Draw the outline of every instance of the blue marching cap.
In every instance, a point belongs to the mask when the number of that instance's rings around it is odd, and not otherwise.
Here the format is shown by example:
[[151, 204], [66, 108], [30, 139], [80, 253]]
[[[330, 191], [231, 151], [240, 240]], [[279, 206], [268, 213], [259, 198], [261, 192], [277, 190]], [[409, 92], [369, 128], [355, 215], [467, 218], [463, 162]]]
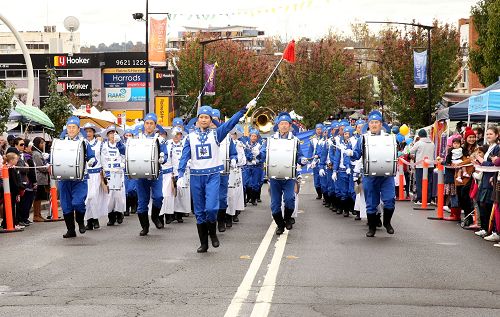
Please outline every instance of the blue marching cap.
[[149, 113], [144, 117], [144, 121], [151, 120], [155, 122], [156, 124], [157, 122], [157, 117], [155, 113]]
[[366, 122], [364, 120], [360, 119], [356, 121], [355, 123], [356, 127], [358, 125], [364, 125]]
[[319, 129], [323, 130], [324, 128], [323, 124], [319, 123], [317, 125], [316, 123], [315, 129], [321, 128]]
[[338, 129], [339, 125], [339, 122], [338, 121], [334, 121], [333, 123], [332, 121], [331, 128], [332, 129]]
[[200, 107], [197, 112], [197, 116], [199, 116], [203, 114], [208, 115], [209, 115], [211, 118], [213, 114], [213, 110], [212, 107], [205, 105], [201, 107]]
[[344, 119], [339, 122], [339, 127], [346, 127], [350, 126], [349, 122], [346, 120]]
[[286, 112], [281, 112], [278, 116], [276, 120], [276, 124], [278, 124], [283, 121], [285, 121], [291, 124], [292, 122], [291, 116]]
[[172, 124], [174, 126], [183, 126], [184, 124], [182, 118], [178, 117], [177, 117], [173, 119]]
[[213, 108], [212, 109], [212, 117], [216, 117], [220, 119], [220, 110]]
[[66, 123], [66, 126], [72, 124], [74, 124], [78, 126], [79, 128], [80, 124], [80, 119], [76, 116], [72, 116], [70, 117], [69, 117]]
[[380, 121], [383, 122], [383, 118], [382, 113], [376, 110], [370, 112], [368, 118], [368, 122], [374, 120]]
[[344, 128], [344, 133], [349, 133], [351, 137], [353, 135], [354, 131], [355, 131], [353, 127], [349, 126], [348, 126]]
[[132, 129], [128, 128], [126, 130], [125, 128], [124, 134], [128, 134], [129, 133], [133, 135], [134, 133], [134, 131]]
[[260, 134], [258, 130], [253, 128], [253, 130], [252, 128], [249, 132], [250, 135], [254, 134], [258, 136], [260, 135]]

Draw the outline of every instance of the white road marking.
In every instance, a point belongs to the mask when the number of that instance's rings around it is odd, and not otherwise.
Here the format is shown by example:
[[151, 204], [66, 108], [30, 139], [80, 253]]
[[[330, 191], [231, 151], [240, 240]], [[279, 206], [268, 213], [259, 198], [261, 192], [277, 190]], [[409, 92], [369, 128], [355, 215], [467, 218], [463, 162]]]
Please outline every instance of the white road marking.
[[275, 245], [275, 250], [270, 264], [263, 283], [257, 296], [256, 303], [251, 313], [251, 317], [264, 317], [268, 316], [270, 309], [273, 296], [275, 288], [277, 276], [279, 268], [284, 252], [288, 235], [288, 230], [286, 230], [278, 239]]
[[252, 286], [252, 284], [259, 269], [266, 254], [273, 237], [274, 233], [276, 229], [276, 224], [272, 222], [264, 237], [255, 254], [247, 272], [243, 280], [238, 288], [236, 293], [233, 298], [230, 305], [227, 310], [224, 316], [227, 317], [235, 317], [239, 315], [239, 312], [243, 304], [249, 296], [249, 292]]

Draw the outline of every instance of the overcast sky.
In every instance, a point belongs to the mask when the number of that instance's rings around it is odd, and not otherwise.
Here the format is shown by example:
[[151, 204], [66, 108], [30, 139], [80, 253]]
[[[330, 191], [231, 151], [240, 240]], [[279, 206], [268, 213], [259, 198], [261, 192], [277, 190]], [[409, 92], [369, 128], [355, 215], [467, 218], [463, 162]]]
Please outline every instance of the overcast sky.
[[[210, 1], [182, 0], [149, 0], [149, 12], [165, 12], [183, 14], [168, 22], [167, 31], [169, 36], [175, 36], [183, 26], [199, 26], [244, 25], [255, 26], [269, 35], [279, 35], [284, 40], [302, 37], [319, 38], [330, 30], [348, 33], [351, 23], [373, 20], [409, 22], [414, 19], [422, 24], [430, 24], [434, 18], [457, 25], [458, 19], [468, 17], [470, 13], [470, 8], [479, 0], [287, 0], [214, 0]], [[86, 45], [127, 41], [144, 41], [144, 24], [132, 20], [132, 13], [145, 11], [145, 0], [0, 0], [1, 13], [19, 30], [42, 30], [44, 25], [56, 25], [59, 32], [64, 30], [63, 21], [65, 17], [72, 15], [80, 19], [81, 44]], [[190, 14], [217, 14], [216, 18], [203, 19], [189, 18]], [[0, 31], [7, 31], [6, 26], [0, 25]], [[378, 30], [378, 26], [372, 26], [372, 30]], [[231, 15], [239, 12], [247, 14]], [[298, 7], [294, 11], [294, 3]]]

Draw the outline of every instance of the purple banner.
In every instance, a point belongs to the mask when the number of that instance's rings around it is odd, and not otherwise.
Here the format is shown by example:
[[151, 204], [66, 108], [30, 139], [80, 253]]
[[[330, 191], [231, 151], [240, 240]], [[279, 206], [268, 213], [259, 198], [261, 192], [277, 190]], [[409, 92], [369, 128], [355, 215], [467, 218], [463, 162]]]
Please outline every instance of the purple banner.
[[215, 64], [204, 64], [204, 72], [205, 88], [205, 92], [204, 94], [208, 96], [214, 96], [215, 94]]

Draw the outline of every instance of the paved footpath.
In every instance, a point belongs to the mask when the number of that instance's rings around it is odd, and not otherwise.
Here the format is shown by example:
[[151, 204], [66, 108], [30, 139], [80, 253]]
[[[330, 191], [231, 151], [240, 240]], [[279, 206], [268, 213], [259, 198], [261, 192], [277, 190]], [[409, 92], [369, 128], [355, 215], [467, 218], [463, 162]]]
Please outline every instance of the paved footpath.
[[365, 238], [366, 223], [339, 216], [324, 208], [313, 192], [308, 178], [301, 194], [299, 215], [294, 229], [276, 238], [268, 205], [267, 184], [263, 190], [264, 202], [255, 207], [249, 206], [232, 229], [220, 234], [221, 248], [211, 248], [207, 254], [197, 254], [198, 240], [194, 218], [189, 216], [183, 224], [172, 223], [161, 230], [152, 228], [148, 237], [139, 237], [139, 224], [136, 216], [127, 217], [121, 226], [105, 227], [105, 219], [101, 219], [101, 229], [89, 232], [74, 239], [61, 239], [65, 230], [63, 222], [34, 224], [24, 232], [0, 235], [0, 316], [241, 316], [500, 316], [500, 250], [453, 223], [435, 222], [425, 219], [431, 212], [414, 210], [409, 202], [398, 203], [393, 222], [397, 234], [390, 236], [380, 229], [374, 239]]

